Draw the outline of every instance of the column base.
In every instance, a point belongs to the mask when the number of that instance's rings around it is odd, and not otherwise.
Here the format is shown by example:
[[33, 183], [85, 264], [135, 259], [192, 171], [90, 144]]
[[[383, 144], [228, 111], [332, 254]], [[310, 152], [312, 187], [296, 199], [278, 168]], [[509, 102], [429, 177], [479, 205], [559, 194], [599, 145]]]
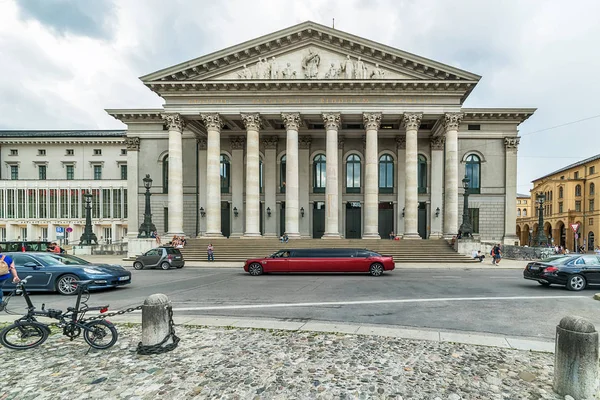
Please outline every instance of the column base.
[[405, 233], [402, 238], [402, 239], [407, 240], [422, 240], [422, 237], [417, 233]]
[[324, 234], [321, 239], [341, 239], [341, 237], [339, 233], [324, 233]]
[[259, 231], [258, 233], [244, 233], [243, 237], [242, 235], [241, 238], [244, 239], [251, 239], [262, 238], [262, 236]]
[[442, 233], [438, 232], [432, 232], [434, 233], [430, 233], [429, 239], [436, 240], [442, 239], [443, 237]]
[[205, 233], [204, 237], [214, 239], [221, 239], [225, 238], [222, 234], [221, 232], [214, 232], [210, 233], [209, 232]]
[[362, 237], [362, 239], [381, 239], [381, 238], [378, 233], [367, 233], [369, 234], [364, 234]]
[[173, 237], [174, 236], [179, 236], [186, 237], [186, 236], [184, 232], [168, 232], [165, 234], [165, 238]]
[[300, 233], [286, 233], [288, 232], [284, 233], [287, 235], [289, 239], [300, 239], [301, 237]]

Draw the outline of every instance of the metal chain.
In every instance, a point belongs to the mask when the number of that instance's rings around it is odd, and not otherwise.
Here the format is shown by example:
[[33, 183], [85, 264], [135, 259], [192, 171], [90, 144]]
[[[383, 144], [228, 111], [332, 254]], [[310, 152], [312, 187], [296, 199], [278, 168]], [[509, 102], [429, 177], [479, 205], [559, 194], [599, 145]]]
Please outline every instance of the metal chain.
[[[169, 332], [166, 336], [160, 343], [153, 345], [142, 345], [142, 342], [139, 342], [137, 348], [137, 354], [144, 355], [160, 354], [174, 350], [178, 345], [180, 338], [175, 334], [175, 330], [174, 326], [172, 306], [168, 305], [167, 308], [169, 319]], [[173, 339], [171, 343], [164, 345], [169, 339]]]
[[141, 310], [143, 306], [141, 305], [140, 305], [136, 307], [132, 307], [114, 312], [102, 314], [95, 316], [79, 320], [81, 321], [79, 322], [86, 322], [90, 321], [103, 319], [118, 315], [122, 315], [123, 314], [132, 312], [137, 310]]

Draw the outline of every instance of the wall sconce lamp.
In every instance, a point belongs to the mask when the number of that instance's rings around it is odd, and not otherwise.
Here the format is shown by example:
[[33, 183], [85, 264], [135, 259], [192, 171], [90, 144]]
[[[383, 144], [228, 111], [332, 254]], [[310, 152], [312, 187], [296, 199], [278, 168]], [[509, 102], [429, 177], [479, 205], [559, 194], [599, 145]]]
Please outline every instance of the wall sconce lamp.
[[305, 212], [303, 207], [301, 207], [300, 212], [302, 219], [304, 216]]
[[404, 219], [405, 215], [405, 208], [403, 208], [402, 212], [402, 216]]
[[270, 217], [271, 217], [271, 211], [270, 207], [267, 207], [266, 212], [267, 212], [267, 216]]
[[238, 211], [237, 207], [234, 207], [233, 210], [234, 216], [237, 217], [238, 217], [239, 212]]
[[438, 217], [439, 217], [440, 211], [441, 211], [439, 207], [437, 207], [435, 212], [435, 216]]
[[200, 210], [201, 217], [205, 217], [206, 213], [203, 207], [201, 207]]

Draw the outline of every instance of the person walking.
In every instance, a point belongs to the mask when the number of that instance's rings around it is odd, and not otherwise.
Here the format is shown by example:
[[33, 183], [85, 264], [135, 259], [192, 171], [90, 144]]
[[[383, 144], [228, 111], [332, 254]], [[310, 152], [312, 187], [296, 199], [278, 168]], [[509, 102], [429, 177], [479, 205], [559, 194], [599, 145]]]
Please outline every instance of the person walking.
[[208, 248], [207, 246], [208, 261], [214, 261], [214, 249], [212, 243], [209, 243]]
[[3, 299], [2, 287], [6, 281], [12, 277], [12, 282], [16, 283], [20, 282], [14, 263], [13, 259], [9, 256], [0, 253], [0, 311], [4, 310], [5, 306]]
[[500, 244], [497, 244], [494, 248], [493, 253], [494, 253], [493, 257], [493, 261], [494, 265], [498, 266], [502, 257], [501, 254], [501, 249]]

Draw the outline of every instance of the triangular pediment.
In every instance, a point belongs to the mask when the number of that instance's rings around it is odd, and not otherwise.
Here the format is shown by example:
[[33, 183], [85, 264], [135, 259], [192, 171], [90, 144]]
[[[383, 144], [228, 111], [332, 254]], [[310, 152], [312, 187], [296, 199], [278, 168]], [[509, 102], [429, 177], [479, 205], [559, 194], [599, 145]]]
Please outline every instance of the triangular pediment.
[[293, 79], [308, 80], [344, 79], [410, 80], [449, 80], [478, 81], [480, 76], [381, 44], [309, 21], [291, 27], [229, 48], [152, 73], [140, 78], [146, 83], [158, 82], [191, 81], [271, 80]]

